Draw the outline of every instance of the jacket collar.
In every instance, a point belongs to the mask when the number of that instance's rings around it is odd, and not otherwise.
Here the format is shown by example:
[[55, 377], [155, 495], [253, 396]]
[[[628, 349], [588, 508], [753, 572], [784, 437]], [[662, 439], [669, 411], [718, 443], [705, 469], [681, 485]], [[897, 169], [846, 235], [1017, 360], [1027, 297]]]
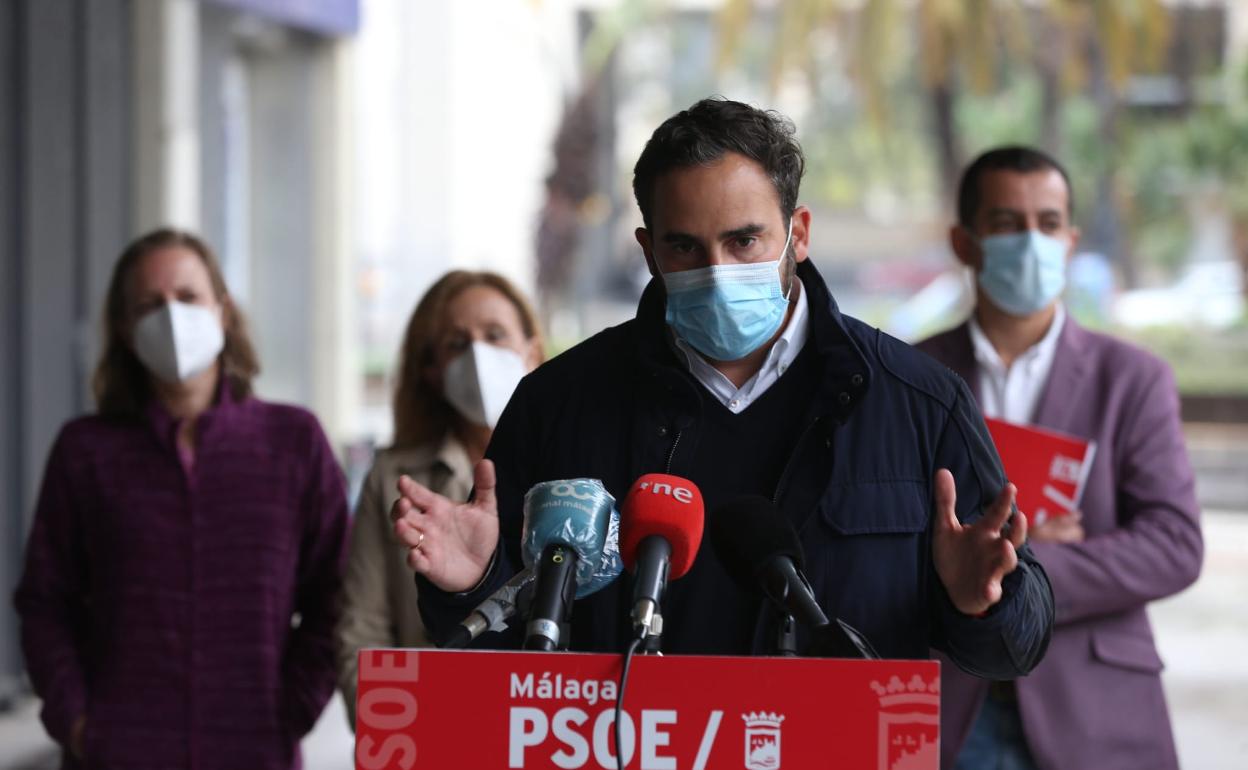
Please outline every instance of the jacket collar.
[[419, 478], [452, 478], [471, 486], [473, 466], [467, 450], [454, 431], [448, 429], [441, 439], [420, 445], [392, 446], [378, 452], [373, 463], [383, 468], [383, 472], [387, 478], [408, 475]]
[[1034, 419], [1037, 424], [1063, 429], [1062, 417], [1071, 413], [1070, 405], [1075, 401], [1090, 367], [1089, 333], [1076, 323], [1071, 315], [1067, 314], [1066, 320], [1058, 340], [1057, 347], [1049, 377], [1036, 408]]
[[[218, 378], [214, 400], [211, 406], [196, 419], [196, 432], [201, 440], [214, 429], [227, 425], [239, 416], [243, 402], [236, 398], [232, 390], [228, 385], [228, 379], [222, 371]], [[162, 446], [172, 451], [176, 448], [176, 431], [182, 420], [173, 417], [167, 410], [159, 398], [153, 395], [149, 400], [145, 411], [146, 421], [156, 435]]]
[[953, 330], [948, 339], [950, 347], [948, 355], [943, 359], [947, 366], [965, 382], [970, 389], [977, 403], [981, 401], [982, 395], [979, 388], [978, 367], [975, 356], [973, 343], [968, 319]]

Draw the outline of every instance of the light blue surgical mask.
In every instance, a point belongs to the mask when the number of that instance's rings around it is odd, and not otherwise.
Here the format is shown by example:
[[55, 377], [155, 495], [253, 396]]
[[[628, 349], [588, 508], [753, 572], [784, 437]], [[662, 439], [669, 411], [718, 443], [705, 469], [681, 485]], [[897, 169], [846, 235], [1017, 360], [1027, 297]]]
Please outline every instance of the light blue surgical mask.
[[1024, 316], [1035, 313], [1047, 306], [1063, 292], [1065, 286], [1066, 256], [1070, 246], [1066, 242], [1034, 230], [1024, 232], [1000, 234], [983, 238], [980, 242], [983, 258], [982, 268], [977, 277], [979, 286], [1000, 309], [1013, 315]]
[[667, 294], [666, 321], [680, 338], [709, 358], [722, 361], [738, 360], [756, 350], [774, 335], [783, 322], [787, 312], [788, 300], [780, 280], [780, 265], [788, 250], [791, 239], [792, 219], [780, 259], [760, 263], [715, 265], [691, 270], [662, 274]]

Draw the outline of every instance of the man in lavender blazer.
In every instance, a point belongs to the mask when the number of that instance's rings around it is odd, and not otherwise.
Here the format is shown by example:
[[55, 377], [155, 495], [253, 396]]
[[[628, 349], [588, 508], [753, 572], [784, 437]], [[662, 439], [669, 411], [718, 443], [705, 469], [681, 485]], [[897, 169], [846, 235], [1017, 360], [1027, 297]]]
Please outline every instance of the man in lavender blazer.
[[1030, 675], [1013, 683], [992, 683], [972, 677], [945, 662], [942, 675], [942, 768], [1177, 769], [1176, 753], [1160, 676], [1162, 667], [1145, 610], [1146, 603], [1181, 591], [1198, 577], [1203, 549], [1193, 477], [1181, 432], [1176, 388], [1169, 367], [1150, 353], [1079, 326], [1060, 305], [1066, 262], [1079, 235], [1070, 222], [1072, 203], [1067, 173], [1052, 158], [1030, 148], [1010, 147], [987, 152], [966, 169], [959, 192], [959, 223], [950, 230], [954, 252], [977, 276], [977, 306], [966, 323], [916, 345], [963, 377], [988, 415], [1049, 428], [1096, 441], [1097, 448], [1077, 512], [1032, 528], [1032, 546], [1053, 584], [1057, 624], [1047, 656]]

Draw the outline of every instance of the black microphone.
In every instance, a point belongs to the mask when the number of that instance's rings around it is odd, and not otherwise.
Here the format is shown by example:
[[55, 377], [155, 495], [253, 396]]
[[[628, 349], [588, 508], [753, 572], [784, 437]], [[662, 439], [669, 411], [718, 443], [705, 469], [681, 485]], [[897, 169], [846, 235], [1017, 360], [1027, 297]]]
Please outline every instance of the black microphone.
[[729, 501], [716, 508], [708, 518], [710, 539], [717, 554], [731, 575], [749, 591], [760, 587], [778, 608], [812, 631], [815, 640], [808, 652], [820, 656], [862, 658], [879, 658], [864, 636], [842, 621], [831, 622], [815, 598], [813, 590], [803, 572], [804, 553], [795, 529], [771, 501], [761, 496], [746, 496]]
[[[567, 626], [579, 588], [591, 592], [606, 583], [595, 583], [595, 573], [602, 571], [615, 501], [599, 480], [591, 479], [571, 479], [545, 482], [534, 485], [525, 496], [521, 547], [522, 555], [536, 577], [525, 632], [524, 649], [548, 651], [568, 647]], [[613, 574], [600, 575], [607, 583], [618, 573], [618, 560]]]
[[479, 605], [463, 620], [459, 623], [439, 646], [445, 649], [456, 649], [465, 647], [487, 630], [501, 631], [506, 628], [505, 622], [519, 611], [531, 598], [535, 576], [533, 571], [526, 569], [518, 573]]
[[526, 636], [523, 647], [527, 650], [553, 651], [558, 648], [564, 636], [563, 629], [569, 621], [576, 590], [576, 572], [577, 554], [572, 548], [562, 543], [552, 542], [543, 549], [540, 560], [534, 567], [537, 575], [530, 612], [530, 619], [526, 626]]

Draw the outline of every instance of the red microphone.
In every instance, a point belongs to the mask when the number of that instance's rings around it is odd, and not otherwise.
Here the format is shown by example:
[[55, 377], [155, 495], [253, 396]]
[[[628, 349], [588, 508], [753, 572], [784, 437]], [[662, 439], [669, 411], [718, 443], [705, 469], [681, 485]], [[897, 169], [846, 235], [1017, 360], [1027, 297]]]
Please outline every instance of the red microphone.
[[702, 538], [704, 523], [704, 504], [698, 487], [687, 479], [666, 474], [645, 474], [634, 483], [624, 500], [621, 517], [620, 550], [625, 566], [635, 574], [632, 617], [636, 637], [643, 640], [661, 635], [660, 603], [667, 580], [681, 578], [692, 567]]

